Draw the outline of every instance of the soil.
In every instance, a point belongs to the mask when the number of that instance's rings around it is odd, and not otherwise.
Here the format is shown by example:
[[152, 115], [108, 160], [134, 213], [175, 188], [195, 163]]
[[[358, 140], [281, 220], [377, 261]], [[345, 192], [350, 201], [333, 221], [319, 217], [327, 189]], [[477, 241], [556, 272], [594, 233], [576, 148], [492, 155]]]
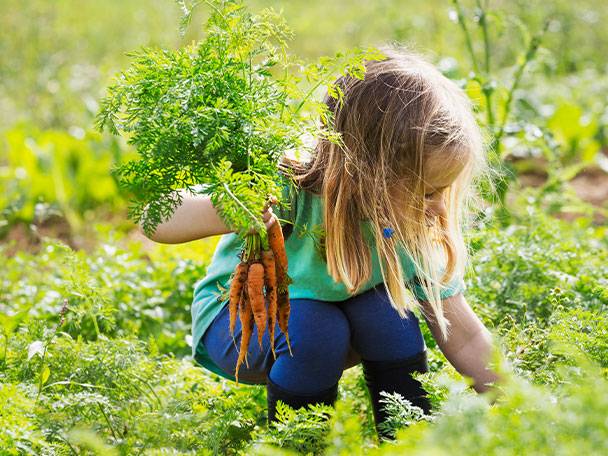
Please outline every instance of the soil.
[[34, 253], [38, 252], [42, 243], [43, 238], [47, 237], [57, 239], [68, 245], [73, 249], [82, 249], [84, 246], [76, 240], [66, 219], [59, 216], [55, 216], [42, 223], [37, 223], [28, 224], [24, 222], [14, 223], [0, 242], [5, 245], [5, 255], [12, 256], [20, 251], [28, 251]]
[[[597, 208], [602, 208], [604, 211], [596, 211], [593, 218], [595, 223], [599, 224], [603, 224], [607, 222], [606, 211], [608, 211], [608, 173], [596, 168], [591, 168], [581, 172], [572, 179], [569, 184], [579, 198]], [[544, 172], [531, 171], [519, 174], [518, 179], [522, 186], [527, 187], [540, 187], [547, 181], [547, 176]], [[573, 220], [582, 215], [574, 212], [562, 212], [556, 216], [564, 220]]]
[[576, 176], [570, 183], [580, 198], [598, 207], [604, 207], [608, 201], [608, 173], [596, 169], [585, 171]]

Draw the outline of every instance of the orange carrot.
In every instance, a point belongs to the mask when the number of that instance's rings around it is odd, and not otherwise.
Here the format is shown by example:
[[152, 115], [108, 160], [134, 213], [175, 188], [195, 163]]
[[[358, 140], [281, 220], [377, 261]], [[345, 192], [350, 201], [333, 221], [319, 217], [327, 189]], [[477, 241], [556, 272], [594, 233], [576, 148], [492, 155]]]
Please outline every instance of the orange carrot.
[[279, 326], [282, 332], [284, 333], [289, 350], [291, 356], [293, 356], [288, 332], [288, 323], [290, 312], [289, 292], [286, 290], [284, 291], [279, 291], [277, 298], [278, 304], [278, 316]]
[[288, 275], [288, 263], [284, 239], [281, 226], [278, 222], [274, 222], [268, 230], [268, 239], [270, 247], [274, 255], [277, 274], [277, 292], [278, 314], [279, 326], [286, 338], [290, 353], [293, 357], [289, 339], [288, 328], [288, 321], [290, 312], [289, 293], [288, 287], [291, 281]]
[[[246, 289], [245, 285], [242, 289], [242, 291], [241, 296], [238, 305], [238, 312], [240, 313], [243, 308], [247, 305], [249, 305], [245, 302], [248, 301]], [[237, 348], [236, 341], [234, 337], [234, 335], [232, 335], [233, 343], [235, 347], [236, 348]], [[246, 360], [247, 362], [247, 357]]]
[[268, 239], [269, 245], [274, 255], [277, 273], [278, 294], [286, 290], [289, 284], [288, 269], [288, 263], [284, 239], [281, 227], [279, 223], [275, 221], [268, 230]]
[[237, 265], [234, 273], [230, 288], [229, 314], [230, 322], [229, 327], [231, 336], [234, 338], [234, 331], [236, 323], [238, 308], [242, 297], [244, 285], [247, 280], [247, 275], [249, 266], [246, 262], [242, 262]]
[[277, 300], [277, 286], [276, 267], [274, 257], [272, 250], [262, 250], [262, 264], [264, 265], [265, 279], [266, 295], [268, 302], [268, 324], [270, 344], [274, 359], [276, 359], [276, 355], [274, 345], [274, 341], [275, 327], [277, 320], [278, 305]]
[[247, 356], [247, 352], [252, 333], [253, 333], [253, 316], [250, 304], [249, 302], [247, 289], [245, 286], [243, 293], [244, 298], [243, 299], [242, 304], [239, 310], [241, 324], [242, 328], [240, 348], [235, 371], [235, 378], [238, 385], [238, 372], [241, 364], [242, 364], [244, 360], [248, 368]]
[[258, 332], [258, 342], [261, 350], [262, 348], [262, 338], [266, 328], [266, 315], [267, 315], [263, 291], [264, 283], [264, 268], [263, 264], [257, 262], [250, 265], [247, 279], [248, 295]]

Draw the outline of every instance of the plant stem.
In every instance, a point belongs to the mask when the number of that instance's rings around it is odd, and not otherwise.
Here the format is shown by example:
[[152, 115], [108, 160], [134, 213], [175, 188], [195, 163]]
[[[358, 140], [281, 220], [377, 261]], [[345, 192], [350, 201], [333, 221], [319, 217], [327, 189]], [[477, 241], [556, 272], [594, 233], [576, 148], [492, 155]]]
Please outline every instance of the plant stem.
[[482, 6], [481, 0], [476, 1], [479, 12], [479, 23], [481, 27], [484, 44], [484, 61], [485, 65], [484, 70], [485, 74], [482, 89], [486, 103], [486, 114], [488, 127], [493, 134], [495, 120], [493, 110], [492, 96], [493, 92], [493, 87], [491, 87], [491, 75], [490, 52], [491, 47], [487, 21], [487, 12], [489, 0], [486, 0]]
[[477, 0], [477, 4], [480, 14], [479, 19], [479, 23], [482, 29], [482, 33], [484, 42], [485, 72], [489, 77], [490, 71], [490, 43], [488, 30], [487, 23], [487, 12], [489, 0], [485, 1], [482, 7], [481, 0]]
[[[322, 77], [320, 77], [319, 81], [308, 91], [302, 99], [298, 106], [294, 112], [294, 114], [297, 114], [301, 109], [304, 105], [307, 100], [311, 97], [314, 92], [319, 86], [325, 82], [325, 79]], [[337, 65], [334, 65], [330, 70], [325, 73], [329, 74], [333, 74]]]
[[245, 255], [242, 259], [243, 262], [248, 262], [252, 254], [253, 247], [252, 246], [252, 235], [248, 234], [246, 238], [245, 245]]
[[245, 253], [246, 257], [241, 260], [244, 261], [261, 261], [261, 256], [260, 254], [261, 250], [268, 250], [268, 245], [267, 238], [265, 239], [258, 233], [251, 233], [247, 235], [245, 243]]
[[[269, 245], [267, 233], [265, 230], [264, 232], [262, 232], [265, 234], [260, 236], [261, 248], [263, 250], [269, 250]], [[275, 223], [280, 223], [277, 221], [275, 221]]]
[[97, 316], [95, 315], [91, 315], [92, 320], [94, 325], [94, 327], [96, 334], [96, 338], [100, 338], [99, 337], [101, 333], [97, 320]]
[[38, 403], [39, 398], [41, 394], [43, 386], [42, 375], [44, 371], [45, 365], [46, 367], [45, 360], [49, 341], [45, 345], [44, 350], [42, 355], [41, 364], [39, 372], [39, 374], [38, 391], [36, 396], [35, 403]]
[[491, 89], [482, 89], [486, 103], [486, 114], [488, 127], [492, 133], [494, 129], [495, 118], [494, 120], [492, 102], [492, 96]]
[[480, 72], [479, 66], [473, 48], [472, 44], [472, 40], [467, 26], [465, 20], [464, 13], [460, 4], [459, 0], [452, 0], [454, 6], [457, 12], [458, 22], [463, 31], [465, 38], [466, 45], [471, 57], [472, 62], [475, 73], [479, 74]]
[[6, 364], [6, 360], [8, 341], [8, 335], [6, 331], [5, 329], [2, 334], [5, 340], [5, 342], [3, 348], [3, 354], [1, 359], [0, 360], [0, 366], [4, 366]]
[[316, 83], [306, 94], [303, 98], [294, 112], [294, 114], [297, 114], [301, 109], [305, 103], [319, 86], [323, 83], [322, 79]]
[[108, 425], [113, 436], [116, 442], [118, 439], [114, 429], [112, 425], [109, 420], [109, 419], [104, 410], [102, 406], [98, 401], [97, 404]]
[[231, 198], [249, 215], [254, 223], [254, 225], [258, 227], [258, 230], [260, 227], [260, 223], [259, 219], [255, 217], [247, 207], [233, 194], [228, 185], [224, 182], [223, 185], [226, 191]]
[[500, 125], [494, 140], [494, 148], [498, 157], [500, 157], [500, 151], [502, 143], [501, 140], [504, 134], [505, 127], [511, 110], [514, 93], [518, 86], [523, 75], [525, 69], [534, 57], [540, 45], [542, 38], [548, 27], [548, 20], [542, 30], [531, 39], [523, 60], [522, 61], [517, 68], [510, 88], [504, 106], [503, 114]]
[[[284, 111], [285, 103], [284, 101], [281, 105], [279, 118], [282, 123], [283, 121], [283, 115]], [[284, 70], [283, 81], [287, 81], [288, 73], [288, 69], [287, 65], [284, 65]]]
[[59, 436], [60, 439], [64, 441], [72, 452], [74, 454], [78, 456], [79, 453], [77, 452], [68, 440], [61, 436]]
[[131, 374], [131, 375], [145, 385], [150, 391], [157, 401], [160, 408], [161, 406], [162, 408], [162, 402], [160, 398], [150, 383], [145, 379], [135, 374]]
[[[150, 411], [154, 411], [154, 407], [152, 403], [152, 399], [150, 395], [134, 382], [131, 382], [134, 388], [139, 392], [142, 397], [146, 397], [149, 401], [148, 404], [149, 409], [150, 407]], [[131, 379], [121, 372], [119, 375], [123, 378], [127, 379], [127, 381], [130, 381]], [[141, 379], [131, 374], [129, 375], [131, 375], [135, 378], [141, 381]], [[157, 396], [157, 399], [159, 403], [159, 405], [161, 405], [160, 401]]]

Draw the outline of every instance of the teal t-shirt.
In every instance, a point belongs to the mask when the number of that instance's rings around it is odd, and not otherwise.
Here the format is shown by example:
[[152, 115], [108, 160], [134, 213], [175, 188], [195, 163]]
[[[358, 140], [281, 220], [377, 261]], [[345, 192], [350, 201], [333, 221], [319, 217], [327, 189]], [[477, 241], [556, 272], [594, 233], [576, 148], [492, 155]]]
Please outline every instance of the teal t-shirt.
[[[319, 246], [318, 230], [323, 226], [323, 208], [322, 197], [302, 189], [297, 190], [285, 187], [283, 194], [283, 201], [290, 201], [290, 211], [274, 210], [275, 214], [281, 219], [286, 219], [293, 222], [293, 232], [285, 239], [285, 246], [288, 259], [288, 272], [293, 281], [289, 288], [290, 299], [311, 299], [334, 302], [343, 301], [351, 297], [344, 284], [335, 282], [327, 271], [327, 266]], [[224, 373], [209, 357], [200, 339], [227, 302], [219, 299], [220, 291], [218, 284], [223, 288], [228, 288], [231, 275], [240, 260], [238, 256], [243, 243], [234, 232], [222, 236], [217, 246], [204, 278], [195, 284], [192, 308], [193, 328], [192, 346], [194, 359], [207, 369], [233, 381], [234, 377]], [[362, 222], [362, 231], [370, 247], [372, 262], [372, 273], [370, 279], [359, 292], [364, 293], [383, 282], [372, 230], [369, 223]], [[459, 278], [455, 278], [441, 291], [441, 297], [445, 298], [463, 291], [465, 283]], [[415, 276], [415, 267], [410, 257], [405, 255], [401, 258], [405, 279], [412, 283]], [[425, 296], [421, 287], [415, 285], [412, 290], [417, 299], [425, 300]]]

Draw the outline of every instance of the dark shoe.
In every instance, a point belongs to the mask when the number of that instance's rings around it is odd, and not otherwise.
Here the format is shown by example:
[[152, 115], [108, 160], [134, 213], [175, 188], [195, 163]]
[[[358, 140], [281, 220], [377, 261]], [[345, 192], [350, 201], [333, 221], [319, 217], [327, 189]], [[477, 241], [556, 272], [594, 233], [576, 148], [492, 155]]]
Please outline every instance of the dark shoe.
[[305, 407], [310, 404], [324, 404], [329, 406], [333, 406], [337, 398], [338, 388], [338, 383], [332, 387], [315, 395], [306, 395], [294, 394], [287, 391], [275, 384], [268, 377], [266, 386], [267, 390], [268, 418], [268, 425], [277, 421], [276, 414], [276, 405], [279, 400], [296, 410], [302, 407]]
[[419, 407], [428, 415], [431, 409], [427, 394], [420, 382], [412, 378], [411, 373], [416, 372], [429, 372], [426, 350], [414, 356], [400, 361], [370, 361], [362, 360], [363, 370], [367, 386], [370, 394], [376, 427], [379, 437], [390, 439], [395, 438], [386, 431], [381, 432], [378, 427], [387, 420], [387, 415], [383, 408], [384, 404], [379, 403], [382, 398], [379, 392], [384, 391], [391, 393], [398, 393], [414, 405]]

